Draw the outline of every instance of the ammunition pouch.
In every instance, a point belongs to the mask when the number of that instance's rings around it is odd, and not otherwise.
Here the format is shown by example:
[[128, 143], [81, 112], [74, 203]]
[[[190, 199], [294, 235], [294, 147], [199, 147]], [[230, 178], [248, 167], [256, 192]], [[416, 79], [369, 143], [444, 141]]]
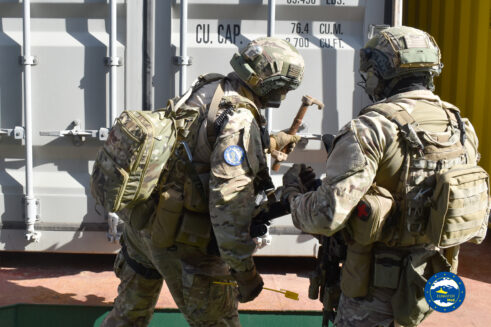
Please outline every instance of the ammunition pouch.
[[373, 285], [375, 287], [379, 287], [393, 289], [397, 289], [399, 282], [400, 273], [402, 264], [402, 257], [398, 251], [389, 249], [385, 249], [381, 251], [374, 251]]
[[406, 256], [402, 259], [401, 269], [397, 289], [391, 299], [391, 302], [395, 321], [400, 324], [406, 326], [415, 326], [422, 322], [432, 311], [425, 298], [424, 290], [427, 280], [434, 274], [438, 272], [450, 270], [450, 266], [444, 257], [437, 251], [429, 251], [425, 249], [421, 249]]
[[199, 175], [194, 171], [186, 175], [186, 178], [184, 184], [184, 208], [190, 211], [200, 213], [205, 213], [209, 212], [208, 194], [209, 182], [209, 173], [199, 174]]
[[172, 246], [174, 243], [176, 233], [182, 213], [184, 200], [182, 192], [171, 188], [161, 193], [154, 220], [152, 227], [151, 240], [153, 245], [157, 247], [164, 248]]
[[372, 245], [365, 246], [355, 243], [348, 245], [347, 250], [346, 262], [344, 262], [341, 277], [341, 289], [344, 294], [349, 297], [365, 297], [368, 293], [370, 281], [370, 275], [372, 260]]
[[176, 235], [175, 240], [176, 242], [198, 247], [206, 253], [208, 245], [212, 237], [212, 231], [211, 222], [209, 214], [208, 189], [209, 177], [209, 173], [198, 174], [192, 165], [188, 171], [184, 183], [184, 197], [183, 205], [184, 209]]
[[426, 231], [432, 243], [441, 248], [446, 248], [455, 246], [463, 243], [467, 241], [471, 241], [478, 244], [482, 242], [486, 234], [489, 215], [489, 177], [485, 170], [479, 166], [469, 165], [461, 165], [452, 168], [442, 174], [437, 173], [435, 190], [431, 199], [432, 205], [428, 226]]
[[212, 228], [210, 218], [208, 213], [198, 213], [186, 210], [184, 210], [183, 215], [181, 219], [180, 225], [175, 239], [176, 242], [194, 246], [199, 248], [205, 253], [207, 252], [207, 248], [212, 236]]
[[383, 236], [384, 226], [389, 217], [395, 207], [395, 202], [391, 194], [387, 189], [375, 185], [374, 184], [362, 198], [355, 208], [353, 213], [348, 222], [348, 230], [353, 240], [362, 245], [367, 245], [383, 241]]

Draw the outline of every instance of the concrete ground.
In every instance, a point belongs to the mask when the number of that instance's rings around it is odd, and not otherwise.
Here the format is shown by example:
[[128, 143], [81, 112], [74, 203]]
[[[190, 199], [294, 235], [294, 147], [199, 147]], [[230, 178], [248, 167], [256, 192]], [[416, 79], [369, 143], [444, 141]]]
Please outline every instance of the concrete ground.
[[[113, 255], [48, 254], [42, 253], [14, 253], [0, 252], [0, 306], [20, 303], [41, 304], [96, 305], [110, 306], [116, 294], [118, 282], [112, 271]], [[466, 289], [466, 297], [462, 307], [451, 313], [433, 313], [421, 326], [425, 327], [466, 326], [484, 327], [491, 326], [491, 239], [489, 236], [482, 245], [464, 244], [460, 258], [459, 275], [464, 282]], [[239, 305], [241, 310], [321, 310], [321, 302], [308, 299], [308, 272], [314, 268], [314, 261], [309, 258], [271, 258], [261, 257], [256, 259], [257, 265], [267, 287], [287, 290], [299, 293], [300, 300], [296, 301], [286, 298], [281, 294], [264, 290], [254, 302]], [[177, 308], [165, 286], [157, 303], [159, 308]]]

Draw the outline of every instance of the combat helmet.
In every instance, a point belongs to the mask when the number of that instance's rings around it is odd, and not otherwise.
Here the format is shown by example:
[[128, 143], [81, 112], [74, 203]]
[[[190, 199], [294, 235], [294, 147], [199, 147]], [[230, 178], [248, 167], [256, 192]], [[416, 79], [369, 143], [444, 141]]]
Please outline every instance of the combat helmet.
[[285, 97], [288, 91], [296, 89], [300, 84], [303, 76], [304, 68], [304, 61], [297, 49], [288, 42], [279, 38], [269, 37], [263, 37], [255, 40], [251, 42], [231, 59], [230, 63], [234, 70], [238, 75], [261, 100], [264, 105], [268, 107], [278, 107], [280, 103]]
[[360, 70], [365, 81], [365, 90], [370, 97], [379, 100], [388, 96], [396, 84], [402, 79], [414, 76], [421, 76], [425, 77], [425, 84], [429, 89], [434, 90], [433, 77], [438, 76], [442, 68], [440, 49], [431, 35], [421, 30], [415, 28], [403, 26], [393, 27], [379, 27], [375, 26], [370, 32], [369, 39], [364, 48], [360, 49]]

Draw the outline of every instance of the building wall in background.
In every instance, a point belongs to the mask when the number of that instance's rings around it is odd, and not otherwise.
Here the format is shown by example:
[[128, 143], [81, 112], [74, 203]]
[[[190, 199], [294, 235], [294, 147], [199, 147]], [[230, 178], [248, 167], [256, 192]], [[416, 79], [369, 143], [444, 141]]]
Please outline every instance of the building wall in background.
[[444, 66], [441, 76], [436, 79], [436, 93], [444, 100], [452, 103], [459, 107], [464, 117], [468, 117], [474, 125], [480, 141], [479, 149], [482, 156], [481, 165], [491, 174], [491, 60], [491, 0], [474, 0], [470, 1], [450, 0], [404, 0], [404, 24], [425, 30], [433, 36], [441, 49]]

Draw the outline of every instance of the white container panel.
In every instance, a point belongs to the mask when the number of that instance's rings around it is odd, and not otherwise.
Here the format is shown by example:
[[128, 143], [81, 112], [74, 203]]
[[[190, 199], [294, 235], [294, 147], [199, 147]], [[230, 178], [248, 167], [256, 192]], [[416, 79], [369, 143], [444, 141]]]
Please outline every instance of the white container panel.
[[[109, 126], [109, 68], [103, 61], [108, 56], [110, 25], [108, 0], [34, 0], [31, 6], [31, 53], [38, 58], [38, 64], [32, 67], [32, 83], [34, 162], [34, 193], [40, 204], [38, 209], [39, 221], [35, 226], [43, 234], [39, 243], [26, 242], [24, 235], [25, 147], [22, 141], [9, 136], [0, 136], [0, 250], [113, 253], [118, 246], [106, 241], [107, 224], [103, 216], [99, 215], [90, 194], [89, 178], [96, 152], [102, 144], [98, 139], [88, 138], [83, 143], [75, 142], [72, 136], [45, 136], [68, 129], [94, 130]], [[365, 44], [368, 25], [383, 23], [386, 0], [276, 0], [275, 36], [288, 40], [299, 49], [306, 62], [304, 80], [298, 89], [289, 93], [281, 108], [272, 110], [271, 129], [276, 131], [288, 128], [301, 103], [301, 97], [307, 94], [323, 102], [327, 107], [321, 112], [314, 105], [307, 113], [301, 133], [312, 134], [334, 133], [355, 115], [368, 101], [362, 90], [354, 85], [358, 82], [358, 50]], [[209, 72], [228, 73], [232, 71], [229, 62], [233, 54], [253, 39], [268, 35], [268, 0], [189, 0], [186, 49], [193, 62], [187, 67], [186, 84], [190, 85], [198, 75]], [[22, 47], [22, 2], [0, 0], [0, 128], [7, 131], [23, 124], [23, 68], [19, 63]], [[142, 107], [144, 71], [143, 45], [145, 25], [142, 0], [119, 0], [118, 5], [117, 55], [123, 64], [117, 67], [117, 111]], [[154, 1], [154, 37], [151, 67], [154, 109], [165, 106], [168, 98], [177, 95], [179, 88], [179, 66], [175, 64], [180, 48], [180, 1]], [[258, 255], [293, 256], [314, 256], [318, 245], [314, 238], [295, 229], [289, 216], [276, 219], [271, 228], [273, 244], [258, 251]], [[326, 156], [319, 140], [308, 140], [301, 143], [273, 179], [278, 187], [283, 174], [291, 163], [302, 162], [312, 165], [318, 174], [323, 174]]]
[[[109, 4], [105, 1], [31, 1], [31, 54], [37, 58], [37, 64], [32, 67], [32, 130], [34, 166], [33, 175], [34, 194], [39, 203], [37, 228], [42, 234], [40, 243], [29, 243], [24, 236], [25, 218], [23, 199], [25, 190], [25, 146], [23, 141], [4, 136], [0, 141], [0, 152], [5, 159], [0, 161], [0, 249], [17, 250], [93, 252], [89, 234], [95, 232], [101, 236], [100, 252], [112, 252], [112, 248], [101, 231], [108, 229], [104, 217], [96, 213], [94, 202], [90, 194], [89, 177], [96, 152], [102, 143], [97, 139], [87, 137], [83, 143], [71, 136], [59, 136], [62, 131], [77, 128], [81, 130], [98, 130], [109, 125], [109, 67], [105, 65], [109, 43]], [[23, 2], [0, 1], [0, 97], [0, 128], [9, 129], [24, 125], [23, 92], [23, 68], [19, 63], [23, 42]], [[117, 54], [124, 64], [126, 35], [126, 5], [120, 1], [118, 8]], [[118, 66], [117, 93], [118, 112], [125, 108], [125, 65]], [[87, 232], [78, 242], [78, 251], [73, 247], [67, 247], [63, 237], [53, 236], [64, 234], [69, 241], [83, 230]], [[60, 230], [55, 234], [49, 234], [50, 230]], [[84, 246], [83, 238], [88, 240]], [[11, 234], [20, 235], [15, 238]]]

